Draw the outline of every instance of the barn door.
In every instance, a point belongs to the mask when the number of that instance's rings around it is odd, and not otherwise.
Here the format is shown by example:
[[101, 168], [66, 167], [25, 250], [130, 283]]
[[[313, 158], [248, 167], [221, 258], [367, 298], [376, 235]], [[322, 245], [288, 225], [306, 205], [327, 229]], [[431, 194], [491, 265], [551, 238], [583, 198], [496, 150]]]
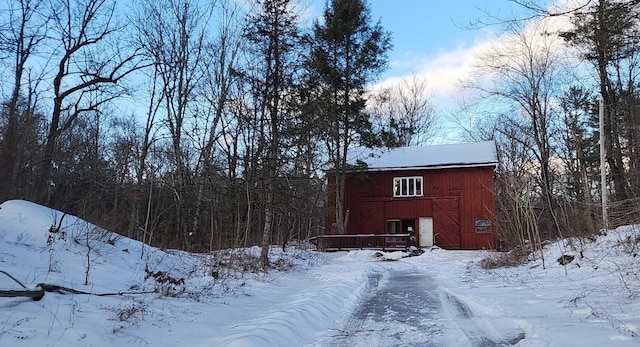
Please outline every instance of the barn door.
[[447, 199], [433, 199], [433, 205], [434, 239], [437, 246], [448, 249], [461, 249], [461, 241], [459, 217], [458, 198], [449, 198]]
[[433, 218], [429, 217], [419, 217], [419, 247], [429, 247], [433, 246]]

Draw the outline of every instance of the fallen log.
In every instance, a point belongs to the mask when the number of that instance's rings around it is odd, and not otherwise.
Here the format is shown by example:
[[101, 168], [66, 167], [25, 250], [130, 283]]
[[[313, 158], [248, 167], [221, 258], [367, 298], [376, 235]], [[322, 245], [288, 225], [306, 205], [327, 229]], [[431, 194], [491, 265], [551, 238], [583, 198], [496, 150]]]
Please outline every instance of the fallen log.
[[26, 288], [22, 289], [0, 289], [0, 297], [26, 297], [31, 298], [35, 301], [39, 301], [44, 296], [45, 292], [44, 288], [39, 285], [34, 289], [30, 289]]
[[14, 289], [0, 290], [0, 297], [27, 297], [31, 298], [35, 301], [39, 301], [44, 296], [45, 290], [39, 283], [35, 289], [29, 289], [17, 279], [8, 273], [0, 269], [0, 272], [13, 280], [24, 289]]
[[5, 271], [0, 270], [0, 272], [13, 280], [23, 288], [21, 289], [0, 289], [0, 297], [27, 297], [31, 298], [35, 301], [38, 301], [43, 298], [45, 292], [53, 292], [61, 294], [71, 293], [72, 294], [79, 294], [99, 296], [110, 296], [133, 295], [147, 294], [156, 293], [156, 290], [150, 291], [122, 291], [110, 293], [94, 293], [82, 291], [71, 288], [53, 284], [40, 283], [33, 289], [28, 288], [18, 280]]

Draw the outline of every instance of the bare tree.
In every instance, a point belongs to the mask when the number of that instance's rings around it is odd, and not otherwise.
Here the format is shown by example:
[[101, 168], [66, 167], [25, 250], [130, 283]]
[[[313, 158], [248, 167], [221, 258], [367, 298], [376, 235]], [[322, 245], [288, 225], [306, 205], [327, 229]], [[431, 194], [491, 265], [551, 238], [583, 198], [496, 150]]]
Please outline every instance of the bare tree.
[[22, 156], [23, 152], [19, 150], [21, 142], [25, 140], [24, 129], [20, 129], [21, 122], [31, 123], [30, 117], [35, 112], [37, 97], [34, 90], [41, 77], [36, 77], [33, 85], [31, 76], [24, 76], [28, 73], [28, 64], [38, 50], [43, 50], [42, 44], [46, 37], [48, 19], [41, 14], [45, 6], [43, 1], [37, 0], [20, 0], [9, 2], [4, 14], [6, 26], [0, 28], [0, 49], [8, 53], [7, 61], [12, 68], [13, 83], [9, 97], [3, 110], [4, 115], [0, 145], [0, 160], [3, 164], [0, 169], [0, 200], [15, 198], [16, 190], [19, 185], [17, 181], [19, 173], [21, 167], [32, 166], [24, 161], [28, 159]]
[[427, 80], [413, 72], [409, 77], [402, 79], [400, 83], [374, 94], [368, 105], [372, 113], [374, 124], [379, 127], [382, 134], [386, 134], [382, 141], [388, 146], [409, 146], [426, 144], [436, 133], [438, 129], [438, 122], [435, 105], [431, 102], [431, 98], [427, 90], [428, 85]]
[[127, 91], [118, 84], [123, 78], [142, 67], [139, 63], [138, 54], [124, 46], [127, 41], [121, 36], [123, 27], [115, 21], [116, 11], [116, 2], [108, 0], [57, 0], [50, 2], [51, 28], [47, 34], [51, 36], [50, 44], [55, 44], [51, 61], [55, 63], [51, 88], [53, 103], [50, 122], [44, 149], [41, 173], [38, 186], [42, 195], [40, 200], [46, 202], [50, 184], [51, 172], [57, 146], [56, 142], [61, 134], [72, 127], [74, 121], [84, 113], [97, 111], [101, 106], [115, 99]]
[[[136, 234], [136, 239], [146, 242], [150, 233], [149, 225], [151, 214], [151, 203], [153, 196], [153, 192], [155, 173], [153, 169], [149, 167], [148, 161], [154, 145], [159, 139], [157, 135], [159, 124], [158, 126], [157, 115], [160, 104], [157, 100], [163, 95], [158, 90], [157, 86], [158, 80], [158, 72], [157, 65], [154, 65], [152, 69], [153, 73], [149, 79], [151, 83], [148, 89], [149, 93], [149, 99], [145, 113], [143, 130], [141, 138], [139, 138], [136, 144], [136, 157], [135, 174], [137, 187], [136, 191], [131, 193], [131, 203], [133, 207], [131, 211], [128, 230], [130, 235]], [[146, 209], [143, 219], [141, 211]], [[142, 231], [142, 236], [137, 234]]]
[[556, 117], [555, 102], [561, 82], [562, 65], [558, 51], [560, 47], [560, 40], [554, 36], [544, 22], [535, 22], [524, 28], [513, 27], [514, 31], [511, 35], [507, 36], [479, 57], [472, 79], [464, 86], [478, 93], [478, 97], [485, 102], [506, 105], [502, 109], [494, 108], [503, 114], [495, 119], [500, 123], [494, 128], [508, 134], [509, 141], [516, 141], [530, 155], [529, 164], [525, 169], [536, 173], [537, 186], [534, 192], [539, 191], [542, 223], [549, 223], [541, 230], [561, 232], [561, 224], [554, 210], [555, 198], [553, 194], [555, 178], [551, 159], [555, 155], [556, 143], [553, 124]]
[[[206, 187], [210, 188], [209, 192], [213, 195], [218, 195], [221, 188], [216, 179], [220, 165], [214, 164], [214, 155], [224, 135], [222, 123], [225, 117], [229, 117], [232, 109], [229, 105], [236, 96], [239, 82], [238, 72], [239, 56], [245, 43], [242, 36], [244, 13], [241, 6], [234, 0], [222, 0], [217, 3], [217, 19], [212, 35], [211, 41], [205, 48], [206, 61], [205, 74], [201, 91], [204, 102], [202, 108], [202, 114], [197, 131], [201, 149], [198, 157], [196, 169], [196, 198], [192, 229], [195, 234], [200, 228], [200, 216], [203, 209]], [[212, 204], [209, 210], [210, 215], [209, 221], [216, 221], [215, 212], [218, 208]], [[214, 227], [215, 222], [210, 222], [210, 240], [214, 234], [221, 231]]]
[[155, 100], [163, 105], [161, 110], [164, 115], [164, 123], [169, 134], [171, 143], [171, 157], [173, 168], [172, 186], [176, 205], [175, 227], [182, 235], [182, 245], [189, 251], [192, 247], [193, 232], [189, 224], [191, 212], [188, 185], [192, 175], [191, 153], [183, 136], [188, 132], [187, 126], [197, 115], [196, 107], [192, 106], [197, 97], [199, 87], [205, 73], [204, 50], [208, 41], [208, 32], [214, 6], [210, 3], [203, 4], [195, 0], [177, 0], [153, 1], [149, 0], [142, 4], [136, 24], [140, 46], [156, 68], [156, 76], [159, 80], [157, 84], [159, 97]]

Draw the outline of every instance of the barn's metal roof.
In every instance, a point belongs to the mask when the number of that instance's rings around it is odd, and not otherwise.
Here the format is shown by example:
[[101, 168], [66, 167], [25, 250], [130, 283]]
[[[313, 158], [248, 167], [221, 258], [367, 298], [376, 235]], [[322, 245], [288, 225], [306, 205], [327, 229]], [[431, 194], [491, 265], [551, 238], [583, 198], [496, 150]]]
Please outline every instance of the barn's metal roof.
[[376, 171], [395, 170], [450, 168], [451, 167], [464, 167], [497, 166], [498, 160], [496, 146], [494, 141], [485, 141], [484, 142], [438, 145], [401, 147], [397, 148], [373, 149], [361, 148], [350, 150], [348, 162], [355, 165], [359, 162], [365, 162], [368, 170]]

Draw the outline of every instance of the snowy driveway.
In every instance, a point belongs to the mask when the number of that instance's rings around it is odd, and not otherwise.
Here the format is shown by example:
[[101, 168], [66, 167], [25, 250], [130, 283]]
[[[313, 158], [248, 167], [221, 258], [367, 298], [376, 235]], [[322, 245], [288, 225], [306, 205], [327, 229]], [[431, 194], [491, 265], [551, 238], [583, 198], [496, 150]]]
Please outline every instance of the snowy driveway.
[[325, 346], [471, 346], [481, 347], [514, 345], [524, 338], [524, 332], [515, 327], [494, 327], [491, 321], [496, 317], [477, 315], [468, 305], [457, 299], [451, 291], [438, 285], [434, 279], [418, 269], [416, 265], [401, 261], [395, 262], [380, 262], [379, 272], [374, 273], [370, 278], [370, 292], [360, 303], [348, 322], [336, 332], [332, 340], [325, 342]]

